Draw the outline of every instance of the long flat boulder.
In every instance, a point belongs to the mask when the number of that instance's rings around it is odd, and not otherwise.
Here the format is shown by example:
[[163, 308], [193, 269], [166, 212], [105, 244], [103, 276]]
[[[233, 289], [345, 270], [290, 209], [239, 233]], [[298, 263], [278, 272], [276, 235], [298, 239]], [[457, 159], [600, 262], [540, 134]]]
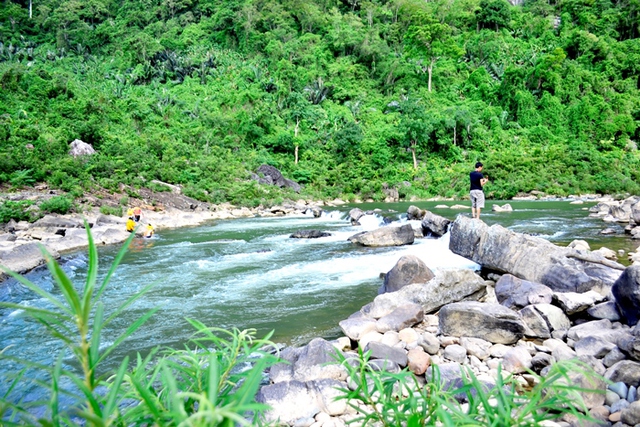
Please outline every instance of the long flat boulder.
[[622, 265], [606, 259], [598, 253], [582, 251], [556, 245], [542, 238], [514, 232], [499, 225], [488, 226], [483, 221], [460, 215], [450, 226], [450, 250], [489, 269], [504, 273], [508, 273], [525, 280], [543, 284], [558, 292], [575, 292], [582, 293], [594, 289], [605, 296], [625, 268]]

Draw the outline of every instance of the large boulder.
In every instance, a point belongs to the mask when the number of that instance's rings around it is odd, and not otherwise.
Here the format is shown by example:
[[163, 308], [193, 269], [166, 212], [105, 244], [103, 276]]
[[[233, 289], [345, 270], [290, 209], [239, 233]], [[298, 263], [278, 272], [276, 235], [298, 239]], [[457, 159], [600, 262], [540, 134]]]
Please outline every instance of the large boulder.
[[82, 141], [82, 140], [77, 139], [72, 141], [70, 145], [70, 149], [69, 154], [74, 157], [76, 157], [88, 155], [92, 155], [96, 153], [93, 147], [89, 144]]
[[374, 318], [380, 318], [392, 312], [398, 307], [412, 303], [422, 306], [425, 314], [433, 313], [446, 304], [466, 300], [477, 300], [485, 295], [487, 282], [471, 270], [465, 269], [461, 270], [447, 270], [439, 271], [429, 282], [422, 284], [410, 284], [395, 292], [378, 295], [370, 306], [369, 315]]
[[[37, 267], [46, 263], [45, 257], [42, 251], [44, 247], [40, 243], [31, 242], [23, 244], [0, 249], [0, 265], [16, 273], [21, 274], [25, 273]], [[55, 259], [61, 258], [57, 251], [47, 248], [48, 253]], [[7, 278], [6, 273], [0, 271], [0, 281]]]
[[409, 244], [413, 244], [415, 238], [413, 230], [410, 224], [406, 224], [401, 226], [388, 226], [379, 228], [375, 230], [358, 233], [348, 238], [350, 242], [360, 244], [364, 246], [371, 246], [375, 247], [388, 246], [400, 246]]
[[431, 235], [436, 237], [440, 237], [445, 234], [448, 230], [451, 220], [438, 215], [436, 215], [429, 211], [426, 210], [421, 223], [424, 235], [427, 236]]
[[265, 184], [275, 185], [279, 187], [285, 187], [285, 180], [280, 171], [276, 168], [266, 164], [262, 164], [256, 171], [264, 176], [263, 180], [258, 182]]
[[393, 268], [385, 275], [383, 285], [379, 288], [379, 293], [394, 292], [409, 284], [416, 283], [426, 283], [434, 277], [433, 273], [422, 260], [414, 255], [406, 255], [401, 257]]
[[440, 332], [444, 335], [459, 337], [469, 337], [480, 338], [495, 344], [513, 344], [523, 337], [525, 326], [519, 314], [499, 304], [482, 303], [474, 301], [466, 301], [446, 305], [440, 310], [439, 319]]
[[487, 268], [504, 273], [509, 273], [520, 278], [546, 285], [555, 291], [566, 292], [584, 292], [593, 289], [605, 295], [624, 269], [622, 265], [606, 259], [598, 254], [584, 254], [572, 249], [557, 246], [544, 239], [513, 232], [499, 225], [489, 226], [483, 222], [459, 215], [450, 228], [450, 250]]
[[364, 211], [363, 211], [359, 208], [354, 208], [350, 210], [348, 215], [351, 223], [353, 225], [359, 225], [359, 219], [365, 215]]
[[631, 326], [636, 325], [640, 317], [640, 265], [633, 265], [626, 268], [612, 287], [612, 292], [621, 315], [624, 321]]

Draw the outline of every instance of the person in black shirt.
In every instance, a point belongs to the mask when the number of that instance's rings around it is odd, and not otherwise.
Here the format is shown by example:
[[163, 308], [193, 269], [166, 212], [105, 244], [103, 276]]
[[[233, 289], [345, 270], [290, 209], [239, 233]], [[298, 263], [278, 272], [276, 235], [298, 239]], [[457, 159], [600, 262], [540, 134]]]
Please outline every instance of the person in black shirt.
[[470, 173], [470, 196], [472, 207], [472, 218], [480, 218], [481, 209], [484, 208], [485, 199], [483, 191], [483, 187], [488, 181], [488, 177], [484, 177], [482, 173], [483, 165], [480, 161], [475, 164], [475, 170]]

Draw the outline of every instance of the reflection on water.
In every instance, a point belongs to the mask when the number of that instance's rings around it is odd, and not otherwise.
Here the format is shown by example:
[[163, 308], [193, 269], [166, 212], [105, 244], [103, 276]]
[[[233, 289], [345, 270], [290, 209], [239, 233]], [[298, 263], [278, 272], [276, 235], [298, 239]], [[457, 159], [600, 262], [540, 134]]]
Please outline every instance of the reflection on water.
[[[134, 239], [104, 295], [107, 314], [148, 285], [153, 284], [152, 290], [132, 305], [105, 330], [105, 342], [112, 341], [134, 320], [150, 309], [159, 307], [158, 312], [114, 355], [112, 366], [124, 355], [147, 351], [157, 345], [179, 345], [191, 335], [191, 328], [185, 319], [194, 318], [210, 326], [225, 328], [256, 328], [261, 335], [275, 329], [274, 341], [301, 344], [316, 336], [331, 338], [342, 334], [336, 324], [375, 298], [380, 283], [380, 273], [389, 271], [402, 255], [410, 254], [418, 256], [432, 269], [461, 268], [478, 268], [475, 264], [448, 251], [448, 236], [438, 239], [418, 239], [414, 245], [397, 248], [365, 248], [349, 243], [346, 238], [360, 231], [378, 227], [386, 217], [397, 220], [405, 216], [409, 203], [358, 205], [364, 210], [380, 208], [378, 215], [365, 217], [362, 226], [352, 226], [345, 217], [351, 206], [325, 213], [320, 219], [304, 215], [280, 218], [254, 218], [220, 221], [197, 227], [160, 231], [151, 239]], [[621, 235], [604, 237], [598, 233], [606, 226], [601, 220], [589, 218], [586, 210], [566, 202], [511, 202], [515, 212], [492, 213], [490, 200], [481, 218], [489, 224], [499, 224], [515, 231], [535, 234], [564, 245], [577, 238], [587, 240], [594, 249], [604, 245], [612, 249], [633, 249], [631, 240]], [[44, 330], [18, 310], [3, 309], [0, 313], [0, 348], [10, 347], [5, 352], [42, 363], [50, 364], [62, 348]], [[3, 284], [2, 300], [37, 307], [48, 307], [47, 302], [26, 290], [13, 280]], [[83, 252], [65, 257], [62, 262], [64, 270], [79, 287], [83, 283], [87, 267], [87, 257]], [[120, 247], [99, 248], [100, 264], [99, 277], [104, 277]], [[435, 208], [438, 203], [413, 203], [453, 220], [457, 214], [471, 215], [469, 211]], [[295, 231], [313, 229], [329, 232], [332, 236], [318, 239], [293, 239], [288, 236]], [[29, 273], [29, 278], [47, 290], [58, 293], [46, 271]], [[6, 372], [16, 367], [5, 363], [0, 370]]]

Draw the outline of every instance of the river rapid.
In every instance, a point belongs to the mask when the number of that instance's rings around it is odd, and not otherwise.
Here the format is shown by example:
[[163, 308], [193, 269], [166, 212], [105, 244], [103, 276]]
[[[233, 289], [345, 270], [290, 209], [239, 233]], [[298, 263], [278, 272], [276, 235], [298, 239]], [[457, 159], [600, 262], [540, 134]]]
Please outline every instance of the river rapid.
[[[105, 341], [112, 340], [134, 320], [150, 309], [158, 307], [159, 311], [113, 354], [109, 367], [114, 367], [126, 354], [145, 353], [155, 346], [181, 346], [193, 332], [185, 318], [196, 319], [209, 326], [231, 329], [256, 328], [260, 337], [273, 330], [273, 341], [294, 345], [304, 344], [314, 337], [334, 338], [342, 335], [337, 323], [374, 299], [381, 284], [380, 273], [389, 271], [401, 256], [411, 254], [418, 256], [433, 270], [457, 268], [477, 269], [478, 265], [448, 251], [448, 234], [439, 239], [419, 239], [411, 246], [388, 248], [362, 248], [347, 241], [348, 237], [358, 232], [377, 228], [385, 221], [406, 222], [406, 209], [412, 204], [454, 220], [457, 214], [470, 215], [470, 211], [434, 207], [443, 204], [451, 206], [457, 202], [415, 202], [411, 203], [346, 205], [338, 208], [327, 208], [321, 219], [308, 215], [267, 218], [218, 220], [202, 226], [160, 231], [153, 239], [135, 239], [103, 297], [108, 313], [149, 284], [153, 284], [152, 289], [128, 309], [104, 331]], [[593, 204], [573, 205], [566, 201], [510, 201], [514, 212], [493, 213], [490, 209], [495, 202], [489, 201], [481, 219], [490, 224], [500, 224], [515, 231], [537, 235], [563, 246], [575, 239], [584, 239], [595, 249], [604, 246], [614, 249], [634, 250], [637, 244], [623, 234], [622, 227], [588, 217], [587, 208]], [[6, 348], [5, 353], [45, 364], [52, 364], [62, 347], [36, 323], [19, 310], [0, 309], [0, 350]], [[14, 281], [10, 280], [1, 284], [0, 299], [34, 307], [47, 307], [47, 303]], [[65, 255], [61, 261], [64, 270], [79, 287], [84, 283], [87, 265], [86, 251]], [[118, 246], [99, 248], [100, 269], [99, 278], [103, 278], [119, 248]], [[47, 272], [41, 270], [27, 274], [28, 278], [43, 288], [59, 294]], [[361, 226], [351, 226], [346, 213], [353, 207], [369, 210], [377, 209], [376, 214], [364, 217]], [[331, 237], [316, 239], [293, 239], [288, 236], [295, 231], [317, 229], [331, 233]], [[18, 367], [13, 362], [4, 361], [0, 366], [1, 377]], [[602, 236], [599, 231], [612, 226], [618, 228], [618, 235]], [[0, 392], [8, 385], [2, 382]]]

